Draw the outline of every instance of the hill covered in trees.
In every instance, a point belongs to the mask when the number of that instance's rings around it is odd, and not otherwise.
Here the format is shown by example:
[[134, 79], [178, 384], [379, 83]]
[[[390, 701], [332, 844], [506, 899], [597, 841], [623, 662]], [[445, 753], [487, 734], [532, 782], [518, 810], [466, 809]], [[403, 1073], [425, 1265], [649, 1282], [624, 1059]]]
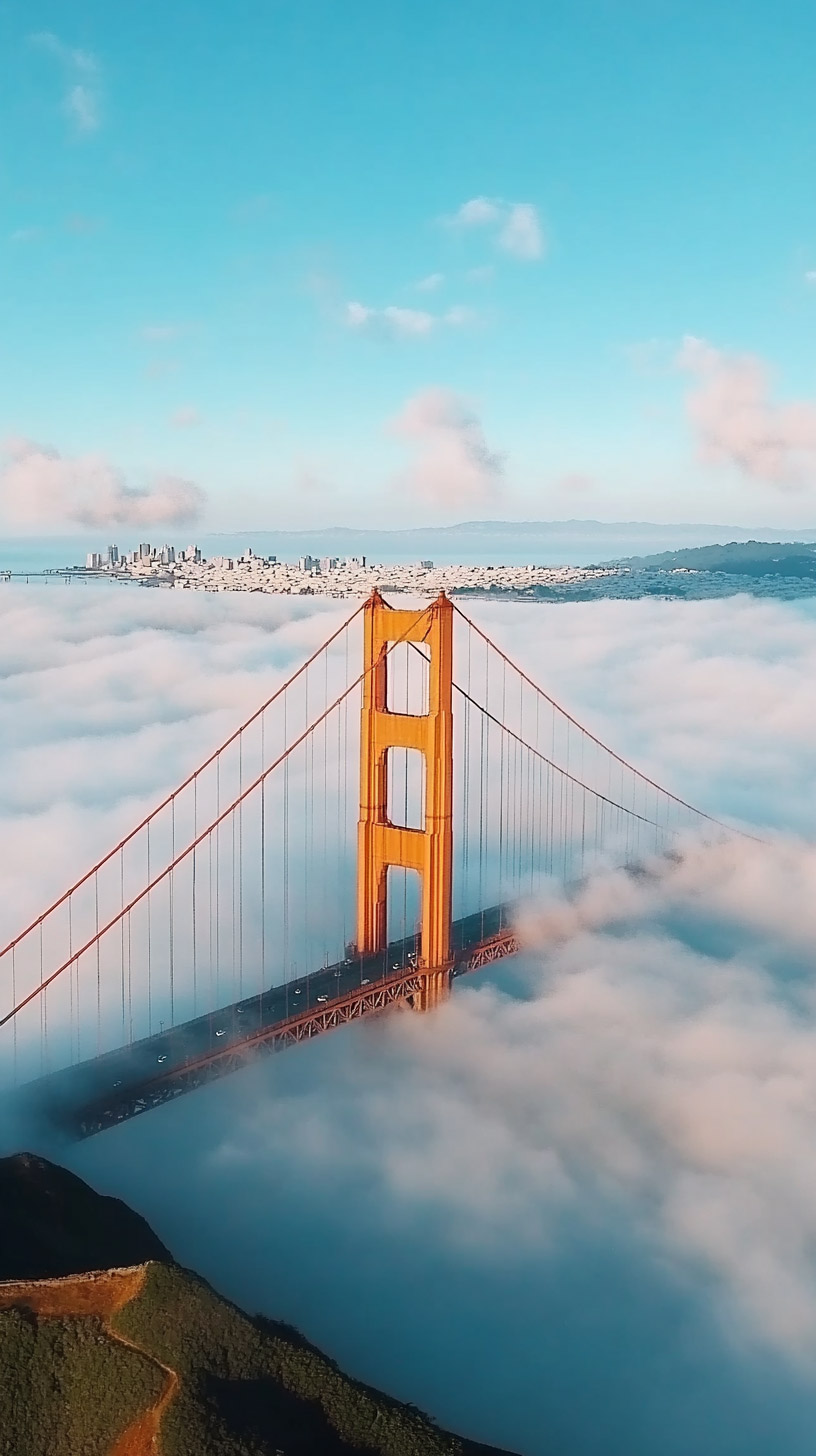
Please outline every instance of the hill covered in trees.
[[668, 571], [681, 569], [749, 576], [816, 577], [816, 546], [803, 542], [767, 542], [754, 540], [687, 548], [650, 555], [627, 558], [620, 563], [633, 571], [654, 570]]
[[103, 1198], [68, 1172], [27, 1153], [0, 1161], [0, 1448], [2, 1456], [274, 1456], [502, 1456], [498, 1451], [443, 1431], [418, 1410], [350, 1378], [291, 1327], [260, 1317], [251, 1317], [221, 1297], [202, 1279], [177, 1265], [144, 1221], [119, 1201]]

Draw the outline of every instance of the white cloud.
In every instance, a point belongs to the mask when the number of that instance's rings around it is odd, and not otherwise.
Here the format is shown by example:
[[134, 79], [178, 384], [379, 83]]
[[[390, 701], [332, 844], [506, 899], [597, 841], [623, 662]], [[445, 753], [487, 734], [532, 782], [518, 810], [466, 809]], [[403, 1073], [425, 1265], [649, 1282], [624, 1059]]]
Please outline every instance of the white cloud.
[[453, 224], [465, 227], [482, 226], [497, 222], [504, 216], [506, 204], [483, 197], [477, 197], [466, 202], [461, 205], [451, 219]]
[[98, 103], [96, 98], [87, 85], [83, 84], [75, 84], [70, 88], [66, 97], [66, 111], [79, 132], [83, 133], [95, 131], [99, 125]]
[[443, 284], [445, 280], [445, 275], [440, 272], [434, 272], [419, 280], [414, 286], [417, 292], [433, 292], [438, 290]]
[[346, 322], [349, 328], [381, 337], [396, 338], [414, 338], [424, 336], [430, 333], [435, 323], [434, 316], [425, 311], [391, 306], [378, 310], [352, 300], [346, 306]]
[[[84, 857], [95, 858], [133, 824], [153, 799], [185, 777], [192, 760], [199, 760], [286, 675], [288, 664], [298, 665], [336, 624], [337, 606], [235, 594], [213, 599], [209, 594], [130, 591], [108, 585], [90, 593], [72, 586], [58, 599], [52, 589], [8, 590], [0, 595], [0, 736], [7, 769], [0, 790], [0, 822], [15, 825], [15, 852], [0, 843], [0, 879], [15, 892], [0, 908], [3, 933], [30, 911], [36, 914], [41, 895], [56, 894]], [[128, 520], [102, 523], [141, 529], [146, 522]]]
[[[639, 1236], [645, 1262], [662, 1258], [703, 1275], [726, 1329], [776, 1349], [816, 1377], [816, 1200], [816, 1156], [812, 1133], [816, 1094], [816, 1019], [811, 965], [785, 984], [782, 961], [790, 968], [816, 949], [816, 922], [793, 926], [788, 911], [814, 903], [816, 853], [785, 840], [776, 845], [701, 848], [650, 881], [612, 874], [590, 881], [571, 904], [556, 895], [528, 931], [532, 948], [519, 974], [524, 994], [512, 997], [489, 987], [463, 993], [430, 1022], [392, 1020], [365, 1060], [343, 1075], [280, 1106], [268, 1101], [246, 1114], [231, 1143], [234, 1152], [272, 1166], [293, 1146], [286, 1126], [295, 1123], [302, 1137], [294, 1162], [315, 1170], [343, 1162], [377, 1185], [385, 1208], [433, 1227], [435, 1240], [463, 1241], [489, 1251], [509, 1244], [532, 1260], [545, 1256], [565, 1217], [605, 1219], [623, 1213]], [[784, 892], [778, 912], [772, 903], [775, 890]]]
[[464, 305], [455, 305], [446, 311], [441, 317], [440, 322], [452, 328], [468, 327], [477, 324], [479, 316], [474, 309]]
[[484, 227], [490, 228], [500, 249], [521, 260], [534, 261], [543, 257], [546, 250], [546, 241], [538, 209], [534, 204], [525, 202], [508, 202], [499, 198], [478, 197], [465, 202], [447, 221], [449, 226], [466, 229]]
[[63, 108], [76, 134], [81, 135], [91, 134], [99, 128], [101, 120], [100, 109], [100, 68], [96, 57], [90, 52], [67, 45], [51, 32], [41, 32], [31, 36], [32, 43], [53, 56], [62, 68], [66, 83], [66, 88], [63, 100]]
[[816, 269], [806, 271], [805, 275], [805, 281], [809, 284], [816, 284]]
[[[650, 880], [601, 874], [570, 901], [555, 893], [528, 924], [535, 950], [488, 981], [460, 982], [450, 1005], [430, 1017], [387, 1016], [274, 1058], [84, 1144], [45, 1150], [146, 1213], [176, 1254], [245, 1306], [294, 1323], [360, 1376], [432, 1410], [442, 1423], [533, 1456], [562, 1448], [647, 1455], [687, 1452], [690, 1410], [695, 1456], [811, 1456], [815, 1381], [816, 860], [812, 846], [781, 836], [769, 846], [700, 850]], [[6, 915], [17, 920], [109, 844], [326, 637], [339, 616], [330, 604], [264, 597], [5, 586], [0, 593], [0, 855]], [[637, 762], [707, 806], [816, 835], [816, 607], [739, 598], [690, 604], [635, 601], [557, 607], [470, 603], [467, 610], [548, 689]]]
[[480, 422], [461, 397], [448, 389], [428, 388], [409, 399], [400, 412], [388, 425], [388, 432], [409, 443], [416, 453], [414, 464], [400, 479], [401, 483], [422, 499], [444, 507], [484, 503], [497, 495], [503, 482], [504, 456], [488, 448]]
[[367, 306], [356, 300], [346, 304], [345, 323], [350, 329], [383, 340], [415, 339], [425, 337], [441, 327], [460, 328], [475, 322], [475, 315], [473, 311], [462, 306], [454, 306], [442, 314], [433, 314], [427, 311], [393, 306], [378, 309]]
[[160, 474], [144, 489], [128, 486], [121, 472], [99, 453], [67, 458], [51, 448], [25, 439], [11, 439], [5, 442], [7, 462], [0, 476], [0, 500], [7, 518], [15, 523], [36, 524], [54, 528], [66, 523], [91, 527], [120, 525], [183, 524], [198, 520], [205, 500], [202, 490], [193, 483], [174, 476]]
[[782, 488], [799, 488], [816, 484], [816, 400], [801, 400], [777, 405], [770, 397], [769, 367], [759, 356], [723, 352], [702, 339], [690, 336], [685, 339], [676, 360], [679, 368], [696, 376], [698, 385], [687, 398], [688, 414], [696, 433], [702, 459], [735, 465], [745, 476]]
[[498, 241], [501, 248], [515, 257], [526, 260], [536, 260], [543, 256], [545, 248], [543, 233], [537, 210], [531, 203], [512, 204], [499, 232]]

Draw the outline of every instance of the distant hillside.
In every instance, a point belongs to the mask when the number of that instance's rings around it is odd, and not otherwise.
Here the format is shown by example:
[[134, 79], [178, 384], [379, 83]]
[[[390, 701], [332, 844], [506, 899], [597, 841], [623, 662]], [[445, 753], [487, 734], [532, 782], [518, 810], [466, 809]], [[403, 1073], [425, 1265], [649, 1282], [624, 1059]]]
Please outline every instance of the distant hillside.
[[[340, 556], [362, 554], [376, 562], [409, 561], [428, 557], [440, 563], [547, 564], [584, 564], [604, 558], [619, 557], [635, 552], [662, 552], [699, 547], [710, 541], [745, 541], [751, 534], [764, 541], [781, 533], [760, 527], [750, 531], [734, 526], [712, 526], [684, 523], [664, 525], [646, 522], [604, 522], [576, 519], [556, 521], [482, 521], [398, 530], [314, 526], [305, 531], [255, 531], [203, 536], [201, 542], [206, 555], [239, 553], [249, 544], [258, 554], [277, 554], [282, 560], [295, 560], [303, 553]], [[816, 541], [816, 531], [806, 530], [789, 533], [793, 539]]]
[[652, 555], [626, 558], [621, 563], [634, 571], [654, 569], [664, 570], [683, 569], [750, 576], [763, 575], [776, 575], [792, 577], [816, 576], [816, 547], [807, 542], [767, 542], [752, 540], [667, 551]]
[[[200, 1278], [176, 1265], [144, 1221], [122, 1203], [101, 1197], [78, 1179], [46, 1161], [24, 1154], [0, 1161], [0, 1210], [17, 1210], [0, 1228], [0, 1448], [2, 1456], [229, 1456], [503, 1456], [496, 1450], [442, 1431], [422, 1413], [344, 1375], [335, 1364], [290, 1327], [259, 1317], [251, 1318], [219, 1296]], [[100, 1270], [102, 1249], [124, 1260], [119, 1267]], [[24, 1210], [31, 1210], [30, 1238], [26, 1236]], [[51, 1277], [55, 1268], [70, 1269], [65, 1278]]]
[[0, 1159], [0, 1280], [42, 1279], [156, 1260], [172, 1263], [172, 1257], [145, 1221], [120, 1200], [99, 1195], [71, 1172], [26, 1153]]

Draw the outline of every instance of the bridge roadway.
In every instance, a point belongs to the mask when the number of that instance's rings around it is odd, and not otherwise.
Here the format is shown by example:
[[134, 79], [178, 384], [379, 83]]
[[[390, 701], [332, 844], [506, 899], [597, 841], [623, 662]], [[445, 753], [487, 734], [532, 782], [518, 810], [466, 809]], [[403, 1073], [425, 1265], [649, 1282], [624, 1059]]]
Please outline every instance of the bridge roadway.
[[[277, 1050], [411, 997], [420, 990], [420, 974], [417, 970], [418, 939], [417, 935], [390, 943], [384, 952], [367, 956], [355, 956], [235, 1002], [115, 1050], [37, 1079], [25, 1088], [31, 1109], [71, 1138], [85, 1138], [146, 1111], [240, 1067], [259, 1050]], [[512, 906], [503, 904], [455, 921], [452, 927], [452, 976], [517, 949], [511, 927]]]

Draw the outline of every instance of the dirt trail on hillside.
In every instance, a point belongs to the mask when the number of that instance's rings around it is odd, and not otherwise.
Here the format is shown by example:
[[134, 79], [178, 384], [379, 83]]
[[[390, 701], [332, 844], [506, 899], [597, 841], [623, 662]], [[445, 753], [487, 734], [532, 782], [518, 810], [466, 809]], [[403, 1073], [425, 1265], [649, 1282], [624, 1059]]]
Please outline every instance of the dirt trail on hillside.
[[28, 1309], [39, 1317], [98, 1317], [109, 1338], [123, 1346], [135, 1350], [161, 1371], [164, 1377], [164, 1387], [158, 1400], [131, 1422], [114, 1443], [108, 1456], [159, 1456], [159, 1437], [163, 1413], [180, 1384], [177, 1372], [159, 1360], [150, 1352], [112, 1327], [111, 1319], [142, 1291], [149, 1265], [131, 1267], [38, 1281], [12, 1281], [0, 1283], [0, 1310], [15, 1307]]

